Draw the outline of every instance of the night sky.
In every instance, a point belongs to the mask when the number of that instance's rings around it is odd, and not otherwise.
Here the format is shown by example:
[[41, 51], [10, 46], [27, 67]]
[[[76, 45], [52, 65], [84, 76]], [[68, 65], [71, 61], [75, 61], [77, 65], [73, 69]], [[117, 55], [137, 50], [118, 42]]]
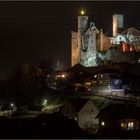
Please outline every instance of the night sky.
[[5, 74], [9, 73], [15, 69], [21, 62], [26, 62], [30, 64], [35, 64], [42, 60], [47, 60], [55, 63], [57, 59], [64, 63], [68, 66], [70, 66], [70, 57], [71, 35], [71, 31], [77, 31], [77, 17], [82, 6], [86, 9], [86, 14], [94, 21], [97, 28], [103, 28], [104, 33], [108, 35], [112, 34], [112, 16], [114, 13], [123, 14], [124, 16], [124, 23], [125, 27], [134, 27], [140, 29], [140, 2], [100, 2], [49, 2], [0, 2], [0, 73]]

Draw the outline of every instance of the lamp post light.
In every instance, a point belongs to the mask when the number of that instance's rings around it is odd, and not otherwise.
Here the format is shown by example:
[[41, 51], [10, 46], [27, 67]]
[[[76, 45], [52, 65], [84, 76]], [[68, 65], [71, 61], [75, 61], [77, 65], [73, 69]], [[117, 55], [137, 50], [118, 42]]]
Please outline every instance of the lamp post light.
[[10, 108], [12, 109], [16, 109], [16, 107], [15, 103], [10, 103]]
[[108, 90], [110, 94], [111, 91], [111, 87], [112, 86], [108, 85]]
[[44, 107], [47, 106], [48, 101], [46, 100], [48, 99], [44, 99], [42, 103], [42, 104]]
[[12, 107], [15, 105], [12, 103], [9, 105]]

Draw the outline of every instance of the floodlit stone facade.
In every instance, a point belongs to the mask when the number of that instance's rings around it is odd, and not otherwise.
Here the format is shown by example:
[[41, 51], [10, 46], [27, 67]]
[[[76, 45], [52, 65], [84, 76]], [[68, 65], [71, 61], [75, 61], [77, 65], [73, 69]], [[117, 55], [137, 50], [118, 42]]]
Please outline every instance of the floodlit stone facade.
[[71, 32], [72, 37], [71, 44], [72, 42], [71, 55], [72, 55], [71, 58], [71, 66], [72, 66], [76, 65], [79, 61], [80, 49], [78, 46], [78, 33], [76, 32]]
[[73, 66], [78, 63], [79, 63], [84, 66], [87, 67], [97, 66], [96, 58], [97, 56], [97, 35], [99, 32], [99, 31], [94, 24], [94, 22], [90, 22], [90, 26], [89, 27], [88, 17], [86, 16], [79, 16], [78, 19], [78, 32], [72, 32], [72, 37], [71, 58], [71, 66]]
[[97, 66], [96, 58], [97, 52], [96, 37], [99, 32], [97, 28], [95, 27], [94, 23], [91, 23], [90, 27], [82, 36], [82, 40], [81, 51], [80, 64], [81, 64], [86, 67], [91, 66]]
[[[140, 57], [138, 53], [137, 54], [134, 52], [139, 52], [140, 50], [140, 31], [134, 28], [128, 28], [127, 30], [123, 31], [123, 15], [120, 15], [116, 14], [114, 15], [113, 16], [113, 32], [111, 37], [107, 36], [104, 34], [102, 29], [99, 31], [96, 27], [94, 23], [95, 22], [89, 22], [89, 20], [88, 16], [78, 16], [78, 31], [76, 32], [72, 32], [71, 51], [71, 66], [73, 66], [77, 64], [78, 63], [84, 66], [85, 67], [94, 67], [99, 65], [98, 60], [107, 61], [111, 61], [114, 63], [140, 63]], [[115, 54], [118, 54], [120, 59], [117, 57], [114, 58]], [[132, 56], [134, 57], [130, 57], [130, 53]], [[110, 48], [114, 48], [110, 50]]]

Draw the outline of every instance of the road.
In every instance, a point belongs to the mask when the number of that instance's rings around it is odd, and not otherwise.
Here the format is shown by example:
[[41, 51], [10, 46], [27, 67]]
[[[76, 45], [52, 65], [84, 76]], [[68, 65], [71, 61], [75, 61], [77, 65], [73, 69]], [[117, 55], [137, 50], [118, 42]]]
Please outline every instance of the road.
[[131, 103], [140, 104], [140, 96], [136, 96], [124, 95], [116, 95], [102, 94], [94, 94], [97, 96], [108, 98], [115, 102], [120, 102], [118, 101], [123, 102], [127, 102]]

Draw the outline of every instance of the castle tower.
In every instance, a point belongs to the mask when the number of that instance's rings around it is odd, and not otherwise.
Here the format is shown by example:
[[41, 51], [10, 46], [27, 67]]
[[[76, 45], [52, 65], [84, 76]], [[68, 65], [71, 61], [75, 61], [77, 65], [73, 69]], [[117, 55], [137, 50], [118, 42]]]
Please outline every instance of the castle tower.
[[122, 28], [123, 28], [123, 15], [114, 14], [113, 17], [113, 37], [114, 37], [118, 34], [118, 30]]
[[100, 33], [100, 49], [98, 50], [103, 51], [104, 50], [103, 45], [104, 45], [103, 42], [104, 44], [103, 39], [103, 30], [101, 28]]
[[99, 34], [99, 30], [96, 27], [94, 23], [95, 22], [90, 22], [90, 24], [89, 26], [88, 19], [89, 19], [88, 16], [83, 16], [83, 13], [82, 16], [78, 16], [78, 32], [71, 32], [72, 37], [71, 40], [71, 66], [73, 66], [78, 63], [79, 63], [85, 67], [90, 67], [97, 66], [97, 60], [96, 62], [97, 54], [97, 34]]
[[78, 45], [78, 33], [77, 32], [73, 32], [72, 30], [71, 35], [71, 67], [73, 67], [75, 65], [79, 62], [80, 48]]
[[[88, 28], [88, 16], [78, 16], [78, 45], [80, 49], [81, 50], [82, 50], [82, 47], [83, 47], [82, 44], [82, 37], [87, 30]], [[83, 56], [83, 55], [82, 51], [80, 51], [80, 56], [78, 57], [82, 58]], [[81, 61], [81, 60], [82, 59], [78, 60]]]
[[71, 67], [75, 65], [80, 62], [80, 58], [82, 57], [82, 52], [80, 51], [82, 47], [82, 37], [86, 31], [88, 27], [88, 17], [86, 16], [78, 16], [78, 32], [73, 32], [72, 30], [71, 35]]

